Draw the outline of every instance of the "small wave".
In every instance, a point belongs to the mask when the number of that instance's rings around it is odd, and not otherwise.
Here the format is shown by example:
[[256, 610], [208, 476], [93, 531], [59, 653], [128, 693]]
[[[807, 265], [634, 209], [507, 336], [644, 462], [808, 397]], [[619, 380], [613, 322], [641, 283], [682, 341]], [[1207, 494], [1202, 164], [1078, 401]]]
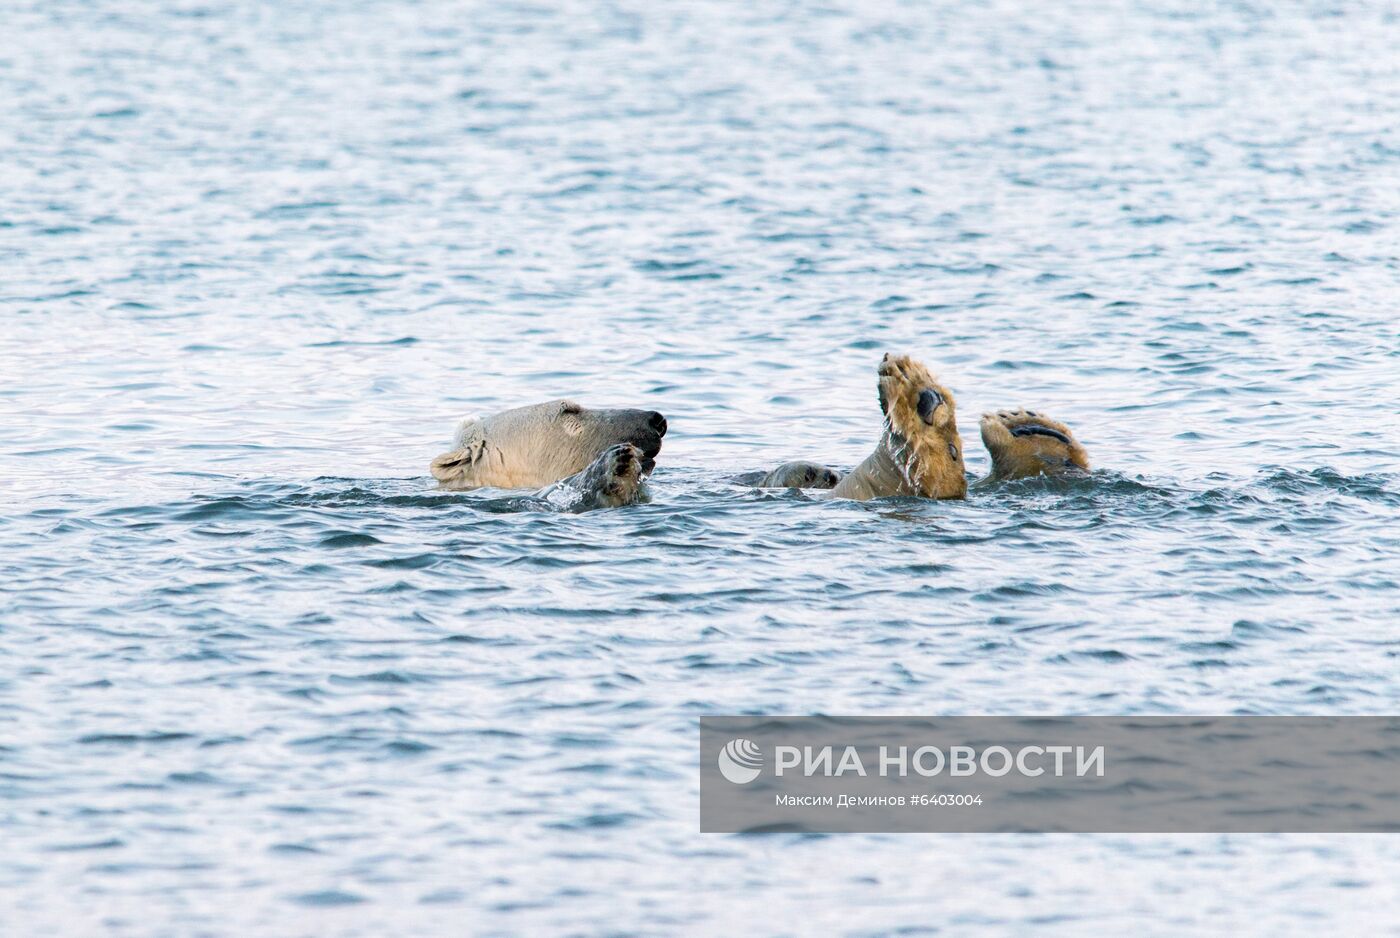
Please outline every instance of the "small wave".
[[1320, 467], [1310, 470], [1300, 470], [1287, 467], [1272, 466], [1261, 469], [1255, 485], [1273, 492], [1291, 495], [1306, 495], [1331, 492], [1388, 505], [1400, 506], [1400, 487], [1395, 476], [1376, 474], [1347, 475], [1329, 467]]

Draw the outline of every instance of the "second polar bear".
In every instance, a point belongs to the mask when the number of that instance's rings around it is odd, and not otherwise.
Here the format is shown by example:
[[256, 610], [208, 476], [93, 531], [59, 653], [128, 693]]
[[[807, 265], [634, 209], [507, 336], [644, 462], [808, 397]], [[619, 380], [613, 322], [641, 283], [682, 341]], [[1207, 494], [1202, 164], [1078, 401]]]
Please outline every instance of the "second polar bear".
[[[860, 500], [897, 495], [919, 495], [932, 498], [954, 499], [966, 497], [967, 488], [961, 439], [957, 431], [954, 396], [921, 364], [908, 356], [886, 354], [879, 365], [877, 382], [880, 406], [885, 418], [883, 434], [874, 452], [846, 476], [813, 462], [789, 462], [767, 474], [759, 483], [760, 487], [830, 488], [833, 496]], [[992, 472], [980, 482], [1005, 481], [1037, 475], [1089, 470], [1088, 454], [1066, 425], [1032, 411], [1018, 410], [984, 414], [980, 423], [981, 437], [992, 459]]]

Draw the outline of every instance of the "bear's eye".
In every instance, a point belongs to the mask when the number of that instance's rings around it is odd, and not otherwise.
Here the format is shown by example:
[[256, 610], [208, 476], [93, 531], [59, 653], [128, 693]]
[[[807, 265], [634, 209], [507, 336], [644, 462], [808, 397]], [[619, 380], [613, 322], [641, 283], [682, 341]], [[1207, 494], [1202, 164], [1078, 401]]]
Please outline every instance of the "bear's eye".
[[560, 415], [576, 415], [581, 414], [582, 410], [581, 406], [575, 402], [571, 401], [563, 401], [560, 406]]
[[958, 459], [958, 451], [955, 444], [949, 443], [948, 446], [948, 452], [951, 458], [955, 461]]

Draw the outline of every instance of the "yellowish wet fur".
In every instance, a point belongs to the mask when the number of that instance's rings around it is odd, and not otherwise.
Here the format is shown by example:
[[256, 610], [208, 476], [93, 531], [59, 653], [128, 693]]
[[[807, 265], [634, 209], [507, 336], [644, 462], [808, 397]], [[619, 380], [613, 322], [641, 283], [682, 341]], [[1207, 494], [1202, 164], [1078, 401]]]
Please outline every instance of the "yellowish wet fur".
[[988, 479], [1002, 481], [1090, 468], [1087, 452], [1066, 425], [1035, 411], [1019, 410], [983, 414], [980, 423], [982, 440], [992, 459], [992, 471]]
[[885, 417], [884, 432], [874, 452], [831, 490], [834, 496], [861, 500], [896, 495], [911, 495], [941, 499], [965, 498], [967, 486], [963, 460], [963, 448], [956, 424], [954, 395], [922, 364], [907, 355], [886, 355], [879, 365], [877, 382], [880, 405]]

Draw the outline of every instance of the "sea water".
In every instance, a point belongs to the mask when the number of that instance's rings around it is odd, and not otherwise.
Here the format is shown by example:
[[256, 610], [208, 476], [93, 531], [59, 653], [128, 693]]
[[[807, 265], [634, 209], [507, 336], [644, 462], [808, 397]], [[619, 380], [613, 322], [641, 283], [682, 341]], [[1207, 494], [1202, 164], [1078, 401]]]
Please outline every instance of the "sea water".
[[[616, 933], [808, 934], [1360, 931], [1400, 920], [1400, 842], [1367, 836], [699, 835], [696, 723], [703, 714], [1392, 714], [1400, 707], [1400, 337], [1395, 310], [1400, 264], [1400, 19], [1385, 5], [1314, 3], [418, 3], [10, 2], [0, 46], [0, 919], [13, 935]], [[874, 368], [886, 350], [914, 354], [954, 391], [971, 473], [987, 469], [975, 426], [981, 411], [1024, 405], [1068, 422], [1091, 453], [1092, 478], [1005, 484], [960, 501], [835, 501], [734, 483], [734, 476], [797, 458], [854, 466], [879, 438]], [[426, 472], [460, 416], [561, 397], [662, 411], [671, 423], [646, 505], [572, 515], [502, 493], [441, 493]]]

